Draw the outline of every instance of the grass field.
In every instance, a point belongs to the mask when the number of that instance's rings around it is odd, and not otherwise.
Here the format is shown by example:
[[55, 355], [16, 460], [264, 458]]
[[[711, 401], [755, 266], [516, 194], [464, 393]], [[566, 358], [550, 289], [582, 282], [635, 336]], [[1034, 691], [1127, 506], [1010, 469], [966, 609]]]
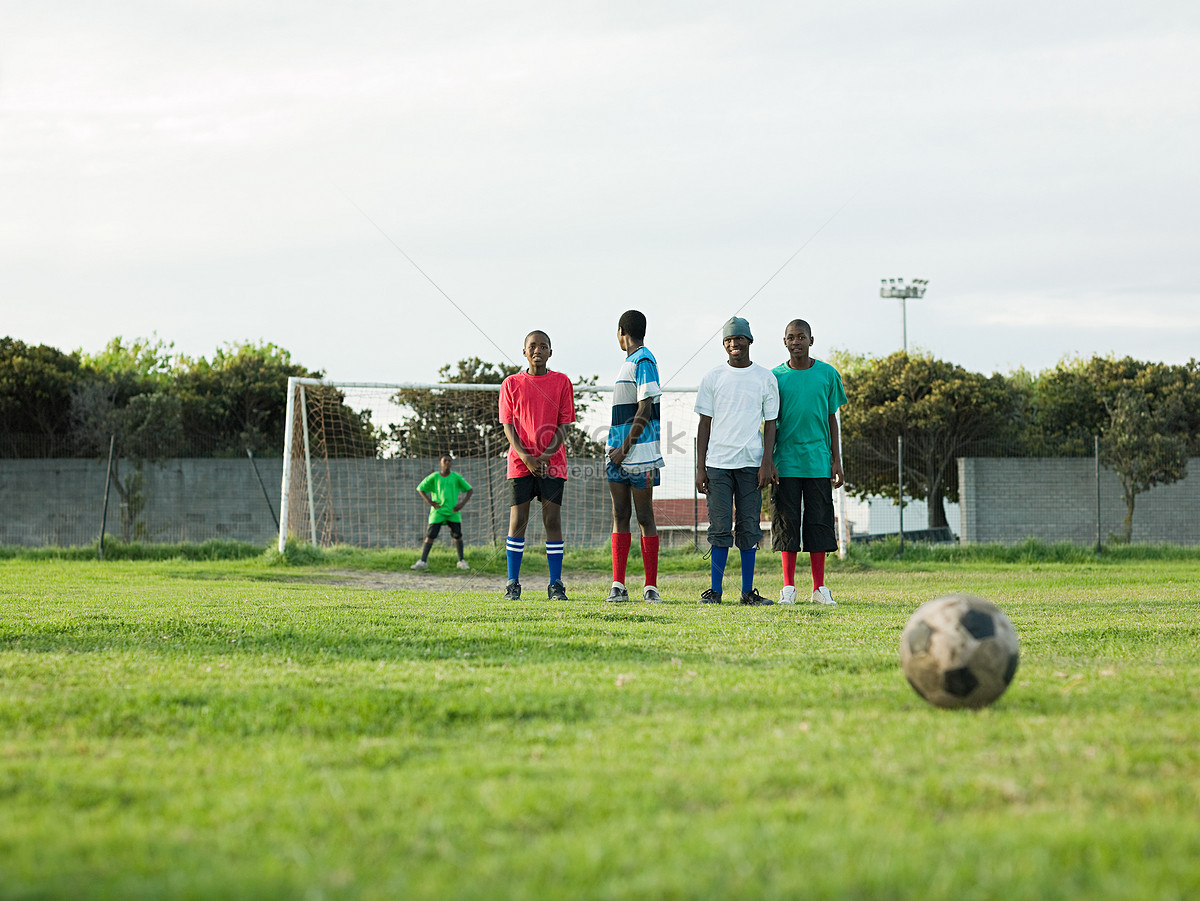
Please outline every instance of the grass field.
[[[290, 566], [266, 559], [95, 562], [15, 556], [0, 560], [0, 898], [469, 898], [1192, 899], [1200, 897], [1200, 555], [1059, 562], [918, 559], [902, 563], [859, 559], [830, 567], [837, 608], [698, 606], [693, 600], [706, 581], [694, 556], [664, 561], [664, 606], [604, 604], [606, 582], [567, 570], [573, 601], [548, 603], [536, 577], [521, 602], [504, 602], [491, 590], [363, 590], [321, 566]], [[1008, 612], [1022, 639], [1022, 663], [1009, 693], [983, 712], [947, 712], [928, 707], [907, 685], [898, 667], [898, 636], [912, 609], [937, 593], [966, 589], [992, 599]], [[778, 590], [773, 555], [764, 555], [763, 594]], [[412, 553], [383, 564], [405, 573]]]

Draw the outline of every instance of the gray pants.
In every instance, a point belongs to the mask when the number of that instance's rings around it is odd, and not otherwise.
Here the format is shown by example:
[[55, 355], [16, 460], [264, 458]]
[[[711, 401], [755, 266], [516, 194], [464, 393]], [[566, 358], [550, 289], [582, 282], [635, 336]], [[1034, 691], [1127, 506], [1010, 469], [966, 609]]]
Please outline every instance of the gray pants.
[[[733, 470], [709, 468], [707, 469], [708, 481], [708, 505], [709, 527], [707, 535], [709, 544], [714, 547], [730, 547], [735, 544], [741, 550], [756, 548], [761, 538], [761, 492], [758, 486], [758, 466]], [[736, 512], [736, 529], [733, 523]]]

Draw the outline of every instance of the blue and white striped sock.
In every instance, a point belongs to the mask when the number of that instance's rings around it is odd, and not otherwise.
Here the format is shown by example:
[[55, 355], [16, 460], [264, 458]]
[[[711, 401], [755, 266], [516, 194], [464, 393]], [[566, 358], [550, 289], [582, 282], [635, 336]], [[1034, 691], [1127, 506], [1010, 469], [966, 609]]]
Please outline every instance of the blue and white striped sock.
[[552, 542], [546, 541], [546, 550], [549, 572], [549, 578], [551, 583], [561, 581], [564, 552], [564, 541]]
[[519, 580], [519, 576], [522, 562], [525, 543], [524, 537], [516, 538], [508, 535], [506, 547], [508, 578], [510, 580]]

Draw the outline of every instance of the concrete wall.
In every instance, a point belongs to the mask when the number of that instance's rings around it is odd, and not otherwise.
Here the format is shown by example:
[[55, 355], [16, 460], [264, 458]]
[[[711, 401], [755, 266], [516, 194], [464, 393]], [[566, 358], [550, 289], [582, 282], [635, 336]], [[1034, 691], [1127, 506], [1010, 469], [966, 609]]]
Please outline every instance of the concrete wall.
[[[1033, 537], [1048, 541], [1066, 540], [1089, 545], [1096, 541], [1096, 483], [1092, 459], [1023, 458], [964, 458], [959, 460], [962, 541], [1015, 543]], [[268, 546], [278, 534], [271, 510], [278, 512], [282, 460], [256, 459], [266, 491], [266, 498], [249, 459], [175, 459], [145, 467], [147, 506], [141, 517], [147, 541], [172, 542], [226, 538]], [[89, 545], [99, 537], [104, 486], [104, 463], [91, 460], [0, 460], [0, 545]], [[323, 542], [343, 542], [369, 547], [417, 547], [424, 536], [428, 510], [414, 490], [421, 479], [436, 468], [435, 459], [419, 460], [331, 460], [328, 467], [336, 502], [320, 504], [319, 536]], [[1156, 487], [1138, 497], [1134, 517], [1134, 542], [1200, 545], [1200, 458], [1189, 462], [1190, 477], [1173, 485]], [[599, 462], [572, 462], [564, 500], [563, 520], [568, 546], [603, 546], [611, 532], [609, 491]], [[460, 460], [455, 466], [477, 489], [463, 513], [464, 536], [469, 546], [502, 545], [507, 532], [510, 495], [501, 460], [492, 461], [490, 475], [483, 460]], [[1103, 540], [1122, 532], [1125, 509], [1118, 476], [1103, 468], [1100, 475], [1100, 533]], [[122, 538], [120, 501], [114, 489], [110, 494], [106, 534]], [[544, 540], [539, 503], [533, 502], [527, 547], [535, 550]], [[292, 533], [309, 537], [306, 503], [293, 504]], [[449, 544], [449, 530], [442, 528], [441, 546]]]
[[[1092, 546], [1097, 538], [1097, 483], [1094, 458], [959, 458], [958, 463], [963, 542], [1016, 543], [1031, 537], [1048, 541], [1069, 541]], [[1188, 465], [1189, 477], [1171, 485], [1157, 486], [1137, 496], [1133, 520], [1132, 541], [1138, 543], [1200, 544], [1200, 458], [1192, 458]], [[1099, 535], [1106, 544], [1111, 534], [1122, 535], [1126, 508], [1118, 475], [1101, 466], [1099, 477]]]
[[[282, 460], [274, 459], [254, 460], [268, 492], [265, 497], [249, 459], [176, 459], [144, 467], [146, 506], [140, 518], [145, 528], [145, 541], [169, 543], [223, 538], [266, 545], [278, 534], [271, 510], [278, 511]], [[0, 544], [32, 546], [76, 546], [94, 543], [100, 535], [105, 486], [105, 462], [80, 459], [34, 459], [30, 460], [0, 460]], [[121, 501], [114, 487], [109, 494], [106, 535], [122, 538]], [[122, 476], [132, 471], [127, 463], [121, 464]]]
[[[279, 512], [282, 459], [255, 459], [266, 494], [248, 458], [235, 459], [176, 459], [144, 466], [146, 507], [139, 518], [149, 542], [179, 542], [224, 538], [268, 546], [276, 541], [279, 532], [272, 514]], [[0, 545], [39, 546], [91, 545], [100, 536], [106, 465], [96, 460], [52, 459], [48, 460], [0, 460]], [[418, 547], [424, 537], [429, 509], [416, 493], [416, 485], [438, 466], [435, 459], [418, 460], [331, 460], [327, 466], [332, 491], [317, 497], [319, 539], [324, 543], [343, 542], [366, 547]], [[572, 462], [563, 507], [564, 538], [569, 545], [604, 545], [611, 531], [609, 494], [601, 465], [587, 461]], [[492, 461], [490, 478], [482, 460], [459, 460], [455, 466], [476, 489], [463, 514], [464, 539], [471, 546], [502, 544], [507, 533], [511, 493], [501, 461]], [[305, 540], [311, 535], [305, 493], [301, 487], [299, 502], [293, 497], [290, 531]], [[106, 535], [122, 538], [121, 503], [115, 489], [110, 491]], [[545, 541], [539, 503], [533, 502], [527, 544], [533, 549]], [[450, 530], [443, 528], [439, 543], [448, 545]], [[121, 474], [130, 472], [128, 463], [122, 463]]]

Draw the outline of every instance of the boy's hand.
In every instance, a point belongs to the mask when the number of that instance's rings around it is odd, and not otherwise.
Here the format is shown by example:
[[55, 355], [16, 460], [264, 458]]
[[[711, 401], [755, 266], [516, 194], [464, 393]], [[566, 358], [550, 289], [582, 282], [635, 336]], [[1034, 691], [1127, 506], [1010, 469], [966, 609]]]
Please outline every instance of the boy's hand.
[[536, 456], [522, 455], [522, 459], [528, 469], [533, 476], [544, 477], [546, 473], [546, 458], [541, 455]]
[[843, 486], [845, 482], [843, 469], [840, 460], [834, 460], [832, 466], [832, 487], [836, 489]]
[[609, 460], [616, 466], [620, 466], [627, 455], [627, 451], [623, 448], [613, 448], [609, 450], [608, 455]]
[[772, 460], [764, 460], [759, 469], [758, 478], [758, 486], [761, 490], [769, 485], [778, 483], [778, 475]]
[[706, 467], [700, 464], [697, 468], [695, 482], [696, 488], [699, 493], [704, 494], [708, 494], [708, 480]]

